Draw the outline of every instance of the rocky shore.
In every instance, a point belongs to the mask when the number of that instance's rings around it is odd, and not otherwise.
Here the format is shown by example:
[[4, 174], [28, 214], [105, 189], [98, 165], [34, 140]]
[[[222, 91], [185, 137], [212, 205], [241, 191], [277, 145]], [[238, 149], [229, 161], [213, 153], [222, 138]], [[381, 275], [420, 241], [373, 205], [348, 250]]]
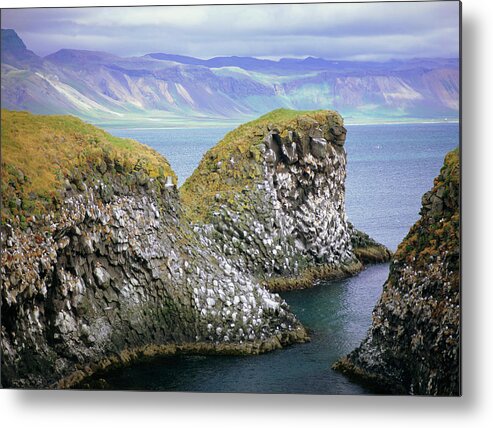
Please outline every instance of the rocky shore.
[[373, 312], [373, 321], [367, 337], [357, 349], [334, 364], [334, 368], [361, 381], [368, 382], [387, 392], [405, 394], [451, 396], [460, 395], [460, 177], [459, 153], [457, 149], [448, 154], [432, 189], [423, 195], [421, 216], [400, 245], [391, 262], [390, 272], [382, 294]]
[[237, 129], [205, 156], [199, 168], [178, 193], [175, 176], [167, 161], [151, 149], [131, 140], [121, 140], [69, 116], [36, 116], [26, 113], [2, 111], [2, 316], [1, 337], [3, 386], [35, 388], [79, 386], [84, 379], [112, 365], [125, 364], [140, 358], [186, 352], [191, 353], [256, 354], [309, 339], [307, 333], [281, 297], [271, 291], [310, 285], [315, 279], [354, 274], [362, 268], [356, 248], [371, 248], [380, 256], [361, 258], [364, 262], [381, 261], [388, 257], [388, 250], [353, 229], [346, 219], [344, 208], [345, 153], [343, 147], [346, 132], [339, 114], [332, 112], [301, 113], [281, 110]]

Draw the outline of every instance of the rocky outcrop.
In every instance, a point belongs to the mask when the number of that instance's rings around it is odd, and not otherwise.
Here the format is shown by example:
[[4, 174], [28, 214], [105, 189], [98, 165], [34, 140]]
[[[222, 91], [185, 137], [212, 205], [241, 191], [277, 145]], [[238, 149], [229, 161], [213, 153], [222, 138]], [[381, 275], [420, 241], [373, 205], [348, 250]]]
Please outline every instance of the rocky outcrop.
[[367, 234], [357, 229], [349, 222], [349, 227], [353, 251], [356, 257], [364, 264], [381, 263], [388, 262], [393, 254], [384, 246], [376, 241]]
[[390, 252], [347, 223], [344, 207], [346, 154], [343, 147], [346, 133], [340, 115], [331, 111], [301, 112], [279, 110], [239, 127], [205, 155], [199, 167], [178, 194], [175, 175], [166, 160], [151, 149], [130, 140], [121, 140], [71, 117], [42, 116], [2, 111], [2, 328], [2, 385], [22, 387], [72, 386], [101, 369], [147, 356], [178, 353], [260, 353], [308, 339], [307, 334], [281, 297], [271, 291], [309, 286], [321, 278], [336, 278], [357, 273], [365, 262], [383, 261]]
[[[259, 353], [307, 339], [306, 332], [280, 297], [269, 292], [250, 276], [241, 271], [222, 254], [205, 245], [184, 219], [173, 174], [165, 160], [137, 143], [116, 139], [73, 118], [61, 117], [42, 118], [2, 111], [2, 147], [4, 158], [2, 169], [3, 202], [2, 249], [2, 323], [1, 327], [2, 383], [4, 387], [32, 387], [69, 386], [109, 364], [158, 353], [183, 352]], [[53, 155], [57, 161], [47, 158], [25, 169], [22, 156], [15, 156], [16, 151], [28, 153], [30, 141], [47, 145], [44, 156]], [[59, 172], [57, 163], [67, 151], [79, 163]], [[51, 188], [36, 187], [36, 172], [44, 177], [50, 177], [52, 167], [56, 169]], [[52, 194], [53, 200], [46, 199], [40, 206], [38, 199], [41, 194]]]
[[400, 245], [392, 260], [389, 276], [380, 299], [373, 312], [373, 321], [367, 337], [358, 348], [335, 364], [334, 368], [361, 380], [370, 382], [389, 392], [423, 395], [460, 395], [460, 196], [460, 177], [459, 154], [457, 149], [446, 156], [444, 165], [434, 183], [434, 188], [422, 197], [421, 217]]
[[[271, 289], [276, 291], [312, 285], [318, 278], [337, 278], [358, 272], [363, 267], [355, 252], [354, 245], [366, 263], [389, 260], [389, 251], [352, 227], [347, 221], [345, 207], [346, 154], [344, 148], [346, 133], [341, 116], [333, 111], [297, 112], [286, 110], [277, 110], [231, 132], [224, 140], [206, 154], [196, 171], [185, 183], [181, 190], [189, 215], [194, 222], [204, 245], [215, 247], [217, 252], [225, 255], [240, 270], [251, 272]], [[374, 253], [364, 252], [363, 247], [371, 248]]]

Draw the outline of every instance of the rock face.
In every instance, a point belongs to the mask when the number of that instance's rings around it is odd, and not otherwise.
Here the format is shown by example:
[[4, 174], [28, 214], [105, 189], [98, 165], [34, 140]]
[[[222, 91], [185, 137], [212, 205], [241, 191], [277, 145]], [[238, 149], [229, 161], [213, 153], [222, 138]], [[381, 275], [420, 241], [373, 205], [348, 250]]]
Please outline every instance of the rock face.
[[[159, 352], [179, 349], [167, 345], [187, 347], [196, 352], [223, 352], [258, 353], [307, 339], [305, 331], [279, 296], [270, 293], [249, 275], [241, 271], [223, 255], [205, 246], [183, 217], [181, 205], [172, 175], [154, 175], [145, 158], [138, 162], [117, 162], [112, 155], [115, 147], [129, 147], [129, 141], [116, 139], [74, 119], [69, 119], [70, 126], [78, 125], [77, 143], [54, 138], [67, 128], [66, 118], [59, 117], [47, 128], [29, 126], [34, 119], [32, 115], [2, 112], [2, 148], [6, 159], [14, 159], [14, 148], [36, 138], [57, 145], [56, 153], [81, 149], [73, 155], [78, 159], [94, 146], [99, 148], [106, 137], [111, 144], [105, 147], [97, 166], [89, 162], [88, 170], [65, 171], [56, 183], [56, 205], [49, 205], [35, 215], [25, 200], [19, 183], [30, 184], [36, 177], [12, 163], [3, 165], [2, 185], [6, 185], [2, 232], [2, 317], [1, 336], [2, 358], [2, 383], [4, 387], [32, 387], [67, 386], [116, 360]], [[169, 166], [162, 157], [157, 170], [168, 171]], [[121, 156], [128, 160], [132, 154], [126, 148]], [[51, 168], [54, 163], [45, 160], [43, 168]], [[143, 146], [139, 153], [145, 157]]]
[[349, 228], [351, 236], [351, 242], [355, 256], [364, 264], [388, 262], [393, 254], [384, 246], [373, 239], [367, 234], [354, 228], [354, 226], [349, 222]]
[[130, 140], [120, 140], [72, 117], [40, 116], [2, 111], [2, 281], [2, 381], [4, 386], [30, 387], [71, 386], [104, 367], [144, 356], [182, 352], [257, 353], [308, 340], [307, 334], [280, 296], [266, 290], [282, 290], [311, 285], [317, 278], [334, 278], [356, 273], [362, 268], [357, 249], [365, 248], [364, 262], [388, 260], [389, 251], [349, 225], [344, 208], [346, 155], [343, 147], [346, 133], [341, 117], [336, 112], [324, 111], [307, 113], [279, 110], [236, 129], [204, 156], [200, 166], [178, 194], [175, 175], [166, 160], [150, 149]]
[[366, 261], [384, 261], [390, 259], [388, 250], [370, 239], [356, 239], [358, 234], [347, 221], [345, 210], [346, 153], [343, 147], [346, 136], [342, 118], [336, 112], [324, 111], [306, 113], [286, 110], [277, 110], [228, 134], [225, 139], [207, 153], [198, 168], [181, 189], [189, 214], [196, 223], [204, 244], [215, 248], [230, 259], [238, 268], [252, 273], [275, 291], [311, 285], [315, 279], [342, 276], [359, 271], [363, 267], [353, 251], [353, 244], [370, 246], [380, 258]]
[[381, 386], [384, 390], [401, 393], [425, 395], [460, 395], [460, 389], [460, 231], [459, 226], [460, 216], [459, 207], [460, 170], [458, 149], [447, 155], [439, 176], [435, 180], [433, 189], [424, 195], [422, 201], [421, 217], [400, 245], [391, 263], [390, 273], [381, 297], [373, 312], [373, 322], [367, 337], [358, 348], [335, 364], [334, 368], [345, 373]]

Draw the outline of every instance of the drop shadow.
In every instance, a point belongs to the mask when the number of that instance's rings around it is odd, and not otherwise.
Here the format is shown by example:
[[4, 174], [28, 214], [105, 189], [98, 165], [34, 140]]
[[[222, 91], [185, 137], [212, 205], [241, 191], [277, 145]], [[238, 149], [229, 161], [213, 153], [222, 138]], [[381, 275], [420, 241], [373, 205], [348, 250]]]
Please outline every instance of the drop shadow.
[[479, 131], [480, 105], [478, 101], [481, 97], [481, 89], [476, 70], [479, 70], [481, 54], [479, 50], [479, 31], [480, 23], [471, 16], [464, 16], [462, 30], [462, 111], [461, 194], [462, 198], [461, 215], [461, 261], [462, 279], [461, 283], [462, 331], [462, 405], [472, 409], [479, 400], [480, 388], [480, 369], [478, 361], [480, 339], [480, 314], [477, 309], [480, 305], [480, 290], [478, 286], [482, 282], [480, 277], [481, 267], [481, 259], [476, 256], [477, 242], [480, 242], [483, 235], [483, 227], [480, 221], [480, 202], [483, 198], [481, 182], [481, 172], [477, 167], [481, 162], [482, 156]]

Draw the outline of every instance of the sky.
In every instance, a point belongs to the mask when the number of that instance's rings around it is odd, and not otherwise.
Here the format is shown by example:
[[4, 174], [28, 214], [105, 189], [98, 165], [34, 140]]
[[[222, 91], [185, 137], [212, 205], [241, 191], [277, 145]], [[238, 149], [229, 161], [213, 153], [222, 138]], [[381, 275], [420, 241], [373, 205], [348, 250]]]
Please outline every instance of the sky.
[[2, 9], [2, 28], [13, 28], [29, 48], [39, 55], [44, 56], [63, 48], [95, 50], [108, 52], [121, 56], [138, 56], [154, 52], [161, 52], [206, 58], [231, 55], [270, 58], [312, 56], [338, 60], [377, 60], [435, 57], [455, 58], [459, 56], [459, 6], [457, 1], [438, 1], [433, 2], [318, 4], [207, 6], [119, 7], [88, 8]]

